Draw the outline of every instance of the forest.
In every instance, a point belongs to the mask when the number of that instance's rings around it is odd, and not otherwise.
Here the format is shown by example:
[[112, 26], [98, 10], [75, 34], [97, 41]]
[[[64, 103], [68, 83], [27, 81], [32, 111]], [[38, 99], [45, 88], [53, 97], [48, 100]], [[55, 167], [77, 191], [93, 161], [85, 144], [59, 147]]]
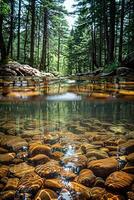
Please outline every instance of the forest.
[[[0, 0], [0, 63], [9, 62], [6, 60], [14, 60], [22, 64], [27, 64], [42, 71], [49, 72], [61, 75], [69, 75], [79, 73], [91, 72], [100, 68], [107, 72], [115, 69], [122, 64], [122, 62], [126, 57], [134, 52], [134, 0], [74, 0], [74, 13], [68, 13], [64, 5], [64, 0]], [[76, 20], [71, 30], [65, 17], [70, 15], [75, 16]]]

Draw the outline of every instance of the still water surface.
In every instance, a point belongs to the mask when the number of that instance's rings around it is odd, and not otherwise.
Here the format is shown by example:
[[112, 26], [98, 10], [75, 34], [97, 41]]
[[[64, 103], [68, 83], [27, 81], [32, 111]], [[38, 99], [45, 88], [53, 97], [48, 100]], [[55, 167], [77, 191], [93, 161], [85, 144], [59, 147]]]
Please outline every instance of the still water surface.
[[[124, 98], [121, 96], [115, 97], [115, 88], [111, 87], [114, 95], [110, 96], [105, 87], [103, 93], [97, 88], [94, 98], [90, 98], [93, 93], [93, 87], [89, 84], [71, 84], [55, 84], [43, 86], [43, 93], [40, 94], [36, 93], [33, 96], [29, 95], [25, 95], [27, 91], [18, 91], [18, 85], [14, 90], [7, 88], [9, 93], [1, 93], [0, 110], [0, 183], [1, 190], [0, 195], [1, 199], [55, 199], [65, 200], [108, 199], [133, 199], [134, 195], [134, 137], [134, 103], [133, 98], [126, 98], [126, 93]], [[116, 89], [116, 94], [120, 93]], [[1, 87], [1, 91], [5, 90]], [[32, 89], [33, 92], [37, 91]]]

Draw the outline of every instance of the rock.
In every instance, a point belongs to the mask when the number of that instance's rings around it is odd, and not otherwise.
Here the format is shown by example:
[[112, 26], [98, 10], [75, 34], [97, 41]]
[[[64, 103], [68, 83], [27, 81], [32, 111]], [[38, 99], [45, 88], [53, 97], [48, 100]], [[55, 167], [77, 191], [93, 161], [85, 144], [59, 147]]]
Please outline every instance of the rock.
[[127, 155], [134, 152], [134, 140], [131, 140], [127, 142], [120, 145], [119, 146], [119, 151], [123, 154], [127, 154]]
[[50, 188], [54, 189], [54, 190], [58, 189], [62, 189], [64, 186], [64, 185], [61, 179], [57, 178], [53, 179], [46, 179], [45, 183], [44, 181], [44, 186]]
[[7, 190], [9, 191], [0, 192], [0, 199], [3, 200], [13, 200], [15, 196], [16, 191], [12, 190]]
[[98, 187], [95, 187], [91, 188], [91, 199], [94, 200], [104, 200], [103, 197], [106, 193], [106, 190], [104, 188]]
[[50, 161], [50, 158], [46, 155], [42, 154], [38, 154], [38, 155], [33, 156], [35, 157], [29, 158], [29, 162], [34, 164], [37, 165], [44, 164], [49, 161]]
[[71, 171], [63, 169], [62, 169], [60, 173], [60, 177], [63, 179], [69, 180], [73, 180], [76, 176], [76, 174]]
[[132, 154], [129, 154], [126, 158], [128, 162], [134, 163], [134, 153], [130, 153]]
[[5, 177], [6, 177], [9, 171], [9, 167], [4, 165], [0, 166], [0, 178]]
[[108, 188], [114, 190], [114, 191], [123, 190], [127, 188], [129, 186], [130, 186], [134, 179], [130, 174], [120, 171], [115, 171], [117, 172], [114, 172], [107, 177], [106, 182], [107, 183], [105, 183]]
[[75, 179], [75, 181], [85, 186], [89, 187], [93, 185], [96, 179], [96, 178], [92, 171], [88, 169], [83, 169], [82, 171], [81, 169], [79, 176], [78, 175]]
[[68, 185], [68, 189], [71, 190], [72, 190], [76, 193], [76, 197], [78, 194], [83, 200], [83, 198], [90, 199], [91, 195], [90, 190], [88, 187], [84, 186], [81, 184], [74, 182], [70, 182]]
[[124, 197], [120, 195], [116, 195], [108, 192], [107, 191], [105, 195], [104, 193], [103, 199], [106, 200], [104, 199], [117, 200], [126, 200], [125, 197]]
[[56, 160], [60, 160], [64, 155], [64, 153], [60, 152], [56, 151], [58, 152], [55, 152], [51, 153], [51, 158]]
[[16, 165], [11, 166], [9, 169], [11, 173], [17, 177], [19, 177], [19, 178], [23, 176], [27, 173], [33, 172], [34, 171], [34, 167], [27, 164], [28, 163], [22, 162], [24, 163], [20, 163]]
[[109, 126], [109, 130], [117, 134], [122, 134], [126, 133], [126, 130], [123, 126], [119, 125], [114, 126], [114, 125], [110, 127]]
[[65, 168], [69, 168], [73, 170], [75, 172], [79, 172], [81, 169], [86, 168], [87, 164], [87, 160], [86, 156], [82, 155], [78, 155], [80, 156], [75, 156], [67, 157], [66, 159], [66, 157], [61, 160], [62, 165], [63, 164]]
[[4, 164], [9, 163], [11, 163], [14, 159], [16, 155], [15, 153], [6, 153], [4, 154], [0, 154], [0, 163]]
[[115, 158], [111, 157], [113, 158], [107, 158], [98, 160], [92, 161], [88, 163], [88, 168], [92, 170], [96, 176], [105, 177], [106, 177], [111, 173], [117, 170], [118, 166], [118, 162]]
[[38, 191], [41, 187], [43, 185], [43, 181], [45, 181], [39, 176], [35, 173], [33, 172], [31, 172], [26, 174], [20, 179], [19, 184], [17, 190], [20, 192], [28, 192], [32, 193]]
[[32, 156], [34, 156], [38, 154], [44, 154], [49, 156], [51, 153], [51, 148], [49, 146], [36, 143], [35, 143], [31, 145], [30, 144], [29, 150], [29, 154]]
[[4, 184], [0, 183], [0, 191], [2, 191], [4, 187]]
[[8, 150], [1, 147], [0, 148], [0, 154], [3, 154], [8, 153]]
[[28, 145], [28, 144], [25, 139], [22, 138], [18, 136], [4, 135], [5, 136], [1, 136], [0, 141], [0, 142], [3, 147], [6, 146], [7, 148], [11, 148], [13, 151], [17, 151], [21, 149], [27, 149]]
[[134, 192], [130, 191], [128, 192], [127, 193], [127, 199], [130, 200], [134, 200]]
[[131, 173], [134, 174], [134, 166], [126, 166], [121, 170], [127, 173]]
[[43, 189], [39, 191], [36, 195], [34, 200], [58, 200], [58, 196], [53, 190], [47, 189]]
[[100, 187], [104, 188], [105, 186], [105, 181], [100, 177], [96, 177], [94, 185], [94, 187]]
[[104, 151], [95, 149], [92, 150], [92, 149], [86, 153], [86, 157], [89, 158], [94, 156], [95, 157], [97, 158], [95, 159], [101, 159], [108, 158], [108, 154]]
[[50, 162], [45, 163], [47, 164], [40, 165], [35, 168], [36, 173], [40, 176], [42, 177], [51, 178], [57, 177], [60, 173], [62, 169], [59, 165], [58, 162], [54, 161], [50, 161]]
[[4, 186], [4, 190], [16, 190], [18, 185], [19, 179], [17, 178], [9, 178], [7, 183], [5, 187]]
[[54, 144], [58, 142], [60, 138], [58, 133], [52, 132], [51, 133], [45, 134], [44, 139], [44, 143]]

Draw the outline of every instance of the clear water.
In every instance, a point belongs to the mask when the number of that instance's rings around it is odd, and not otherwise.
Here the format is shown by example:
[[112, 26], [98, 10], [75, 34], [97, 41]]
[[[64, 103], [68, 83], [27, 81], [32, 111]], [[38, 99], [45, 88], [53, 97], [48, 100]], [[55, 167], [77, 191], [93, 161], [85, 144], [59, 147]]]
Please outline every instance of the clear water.
[[[114, 156], [119, 162], [117, 172], [119, 169], [120, 162], [122, 162], [121, 171], [127, 163], [126, 158], [128, 156], [125, 152], [119, 152], [120, 142], [116, 143], [118, 140], [125, 144], [127, 141], [134, 142], [134, 137], [132, 133], [134, 130], [134, 103], [133, 98], [121, 98], [123, 97], [117, 98], [114, 95], [102, 98], [90, 98], [89, 91], [91, 91], [87, 83], [81, 86], [81, 84], [76, 84], [71, 82], [64, 85], [51, 84], [51, 87], [47, 85], [47, 90], [43, 88], [43, 92], [34, 96], [24, 95], [25, 91], [20, 94], [14, 85], [14, 95], [1, 95], [0, 108], [0, 131], [2, 135], [20, 137], [27, 141], [28, 145], [27, 147], [23, 146], [18, 149], [18, 151], [14, 150], [11, 144], [9, 146], [0, 139], [0, 147], [5, 149], [10, 153], [16, 153], [15, 158], [11, 161], [0, 161], [0, 167], [4, 165], [9, 166], [9, 171], [7, 175], [8, 180], [17, 177], [16, 174], [11, 172], [10, 167], [11, 167], [24, 162], [36, 169], [38, 165], [45, 164], [38, 162], [30, 162], [31, 157], [29, 148], [32, 143], [47, 145], [50, 147], [52, 153], [56, 151], [63, 153], [54, 159], [51, 154], [49, 156], [51, 160], [57, 160], [59, 165], [64, 169], [75, 174], [75, 176], [79, 176], [82, 169], [88, 169], [87, 165], [72, 160], [75, 158], [77, 160], [83, 154], [87, 159], [88, 164], [92, 160], [99, 160], [101, 156], [97, 157], [98, 151], [103, 150], [107, 155], [106, 157]], [[122, 195], [122, 188], [116, 191], [110, 190], [105, 187], [105, 183], [107, 177], [101, 177], [103, 183], [99, 185], [96, 184], [95, 180], [91, 183], [85, 185], [86, 188], [81, 188], [81, 185], [70, 186], [69, 184], [73, 182], [80, 184], [75, 178], [65, 177], [63, 178], [61, 174], [56, 176], [46, 178], [49, 179], [56, 178], [58, 177], [64, 186], [58, 190], [54, 185], [43, 185], [31, 192], [28, 189], [20, 191], [18, 186], [13, 190], [14, 192], [10, 199], [33, 199], [38, 197], [40, 189], [48, 188], [56, 193], [57, 197], [56, 199], [66, 200], [79, 199], [99, 199], [103, 196], [99, 196], [99, 191], [96, 192], [99, 197], [93, 197], [93, 188], [98, 187], [106, 189], [106, 200], [110, 192], [111, 194], [111, 199], [119, 195], [123, 199], [128, 199], [128, 191], [134, 193], [130, 182], [129, 188], [124, 186]], [[1, 187], [0, 198], [6, 199], [4, 195], [10, 191], [5, 189], [6, 181], [4, 183], [2, 176], [0, 181]], [[24, 157], [22, 156], [20, 161], [16, 165], [14, 159], [18, 158], [18, 153], [26, 153]], [[86, 156], [90, 152], [88, 145], [94, 145], [91, 149], [95, 152], [93, 156]], [[61, 144], [63, 150], [54, 150], [53, 145]], [[29, 187], [33, 184], [30, 181], [29, 186], [24, 184], [22, 187]], [[65, 158], [69, 158], [69, 160], [65, 165], [64, 160]], [[96, 179], [98, 176], [94, 171]], [[42, 197], [42, 199], [47, 199], [47, 195], [46, 197]], [[20, 181], [23, 177], [18, 177]], [[10, 88], [10, 93], [13, 91]], [[40, 149], [37, 154], [40, 154]], [[130, 153], [134, 152], [132, 149]], [[88, 191], [90, 195], [87, 195]], [[113, 148], [108, 147], [109, 145]], [[3, 87], [1, 89], [3, 92]], [[104, 92], [105, 95], [106, 90]]]

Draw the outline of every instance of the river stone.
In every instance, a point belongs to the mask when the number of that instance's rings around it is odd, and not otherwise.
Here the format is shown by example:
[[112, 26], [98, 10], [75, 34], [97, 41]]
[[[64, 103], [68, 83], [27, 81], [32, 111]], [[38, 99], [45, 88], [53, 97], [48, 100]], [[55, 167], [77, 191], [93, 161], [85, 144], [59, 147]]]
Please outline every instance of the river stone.
[[127, 173], [129, 173], [134, 174], [134, 166], [126, 166], [121, 170]]
[[9, 191], [0, 192], [0, 200], [13, 200], [15, 196], [16, 191], [12, 190], [7, 190]]
[[91, 199], [94, 200], [104, 200], [103, 197], [106, 193], [106, 190], [104, 188], [98, 187], [95, 187], [91, 188]]
[[134, 153], [130, 153], [132, 154], [129, 154], [126, 158], [128, 162], [134, 163]]
[[75, 181], [83, 185], [88, 187], [92, 186], [95, 181], [96, 178], [92, 171], [88, 169], [83, 169], [82, 171], [81, 169], [79, 176], [78, 175], [75, 179]]
[[127, 193], [127, 199], [130, 200], [134, 200], [134, 192], [130, 191], [128, 192]]
[[57, 161], [50, 161], [45, 164], [41, 165], [40, 165], [35, 168], [36, 173], [40, 176], [42, 177], [51, 178], [57, 177], [60, 173], [62, 169], [59, 165]]
[[4, 187], [4, 184], [0, 183], [0, 191], [2, 191]]
[[44, 139], [44, 143], [54, 144], [59, 141], [59, 137], [60, 138], [58, 133], [52, 132], [50, 134], [50, 132], [47, 134], [45, 134]]
[[127, 155], [134, 152], [134, 140], [131, 141], [131, 140], [127, 142], [120, 145], [119, 146], [119, 151], [123, 154], [127, 154]]
[[64, 153], [57, 151], [52, 153], [51, 154], [51, 158], [56, 160], [60, 160], [64, 155]]
[[9, 168], [10, 172], [16, 176], [17, 177], [21, 177], [25, 175], [27, 173], [33, 172], [34, 171], [34, 167], [27, 164], [28, 163], [22, 162], [24, 163], [20, 163], [16, 165], [14, 165]]
[[105, 151], [94, 149], [95, 150], [91, 150], [86, 153], [86, 157], [89, 158], [94, 156], [95, 157], [97, 158], [95, 159], [103, 159], [108, 157], [108, 155]]
[[34, 164], [37, 165], [44, 164], [49, 161], [50, 161], [50, 158], [46, 155], [42, 154], [38, 154], [38, 155], [33, 156], [35, 157], [29, 158], [29, 162]]
[[44, 181], [44, 186], [50, 188], [54, 189], [54, 190], [58, 189], [62, 189], [64, 186], [64, 184], [61, 179], [57, 178], [53, 178], [55, 179], [46, 179], [45, 183]]
[[4, 186], [4, 190], [16, 190], [18, 185], [19, 179], [17, 178], [9, 178], [7, 183], [5, 187]]
[[109, 130], [117, 134], [122, 134], [126, 133], [126, 129], [122, 126], [120, 125], [114, 126], [114, 125], [110, 127], [109, 126]]
[[86, 168], [87, 164], [87, 160], [86, 156], [82, 155], [77, 155], [79, 156], [74, 155], [76, 156], [66, 157], [61, 160], [61, 162], [64, 166], [65, 168], [69, 168], [75, 171], [76, 172], [80, 171], [81, 169]]
[[16, 155], [15, 153], [7, 153], [3, 154], [0, 154], [0, 163], [3, 163], [4, 164], [12, 162]]
[[3, 154], [8, 153], [8, 150], [4, 148], [0, 147], [0, 154]]
[[36, 195], [34, 200], [58, 200], [58, 196], [53, 190], [47, 189], [43, 189], [39, 191]]
[[94, 183], [94, 187], [99, 187], [104, 188], [105, 186], [105, 180], [104, 182], [103, 178], [99, 177], [96, 177], [96, 179]]
[[118, 161], [114, 158], [104, 158], [106, 159], [94, 160], [88, 163], [88, 168], [92, 170], [96, 176], [105, 177], [106, 177], [111, 173], [117, 170], [118, 166]]
[[0, 178], [5, 177], [6, 177], [9, 171], [9, 167], [4, 165], [0, 166]]
[[121, 190], [127, 188], [129, 186], [130, 186], [134, 179], [130, 174], [120, 171], [115, 171], [117, 172], [114, 172], [108, 176], [105, 183], [108, 188], [111, 189], [118, 191], [116, 190]]
[[11, 148], [15, 151], [18, 151], [19, 149], [23, 149], [28, 147], [28, 144], [25, 139], [22, 138], [18, 136], [4, 136], [4, 139], [2, 145], [8, 147], [6, 148]]
[[73, 180], [76, 176], [76, 174], [69, 170], [62, 169], [60, 173], [60, 177], [63, 178], [67, 180]]
[[80, 196], [83, 200], [83, 198], [90, 199], [91, 195], [90, 190], [88, 187], [82, 185], [82, 184], [74, 182], [70, 182], [68, 185], [68, 189], [71, 190], [75, 191], [77, 193], [75, 194], [80, 194]]
[[43, 182], [44, 180], [39, 176], [35, 173], [33, 172], [31, 172], [26, 174], [20, 179], [19, 183], [18, 188], [17, 188], [19, 192], [31, 192], [29, 193], [35, 192], [39, 190], [43, 184]]
[[40, 144], [36, 143], [35, 143], [31, 145], [30, 144], [29, 151], [30, 156], [34, 156], [38, 154], [44, 154], [49, 156], [51, 153], [51, 148], [47, 145]]

